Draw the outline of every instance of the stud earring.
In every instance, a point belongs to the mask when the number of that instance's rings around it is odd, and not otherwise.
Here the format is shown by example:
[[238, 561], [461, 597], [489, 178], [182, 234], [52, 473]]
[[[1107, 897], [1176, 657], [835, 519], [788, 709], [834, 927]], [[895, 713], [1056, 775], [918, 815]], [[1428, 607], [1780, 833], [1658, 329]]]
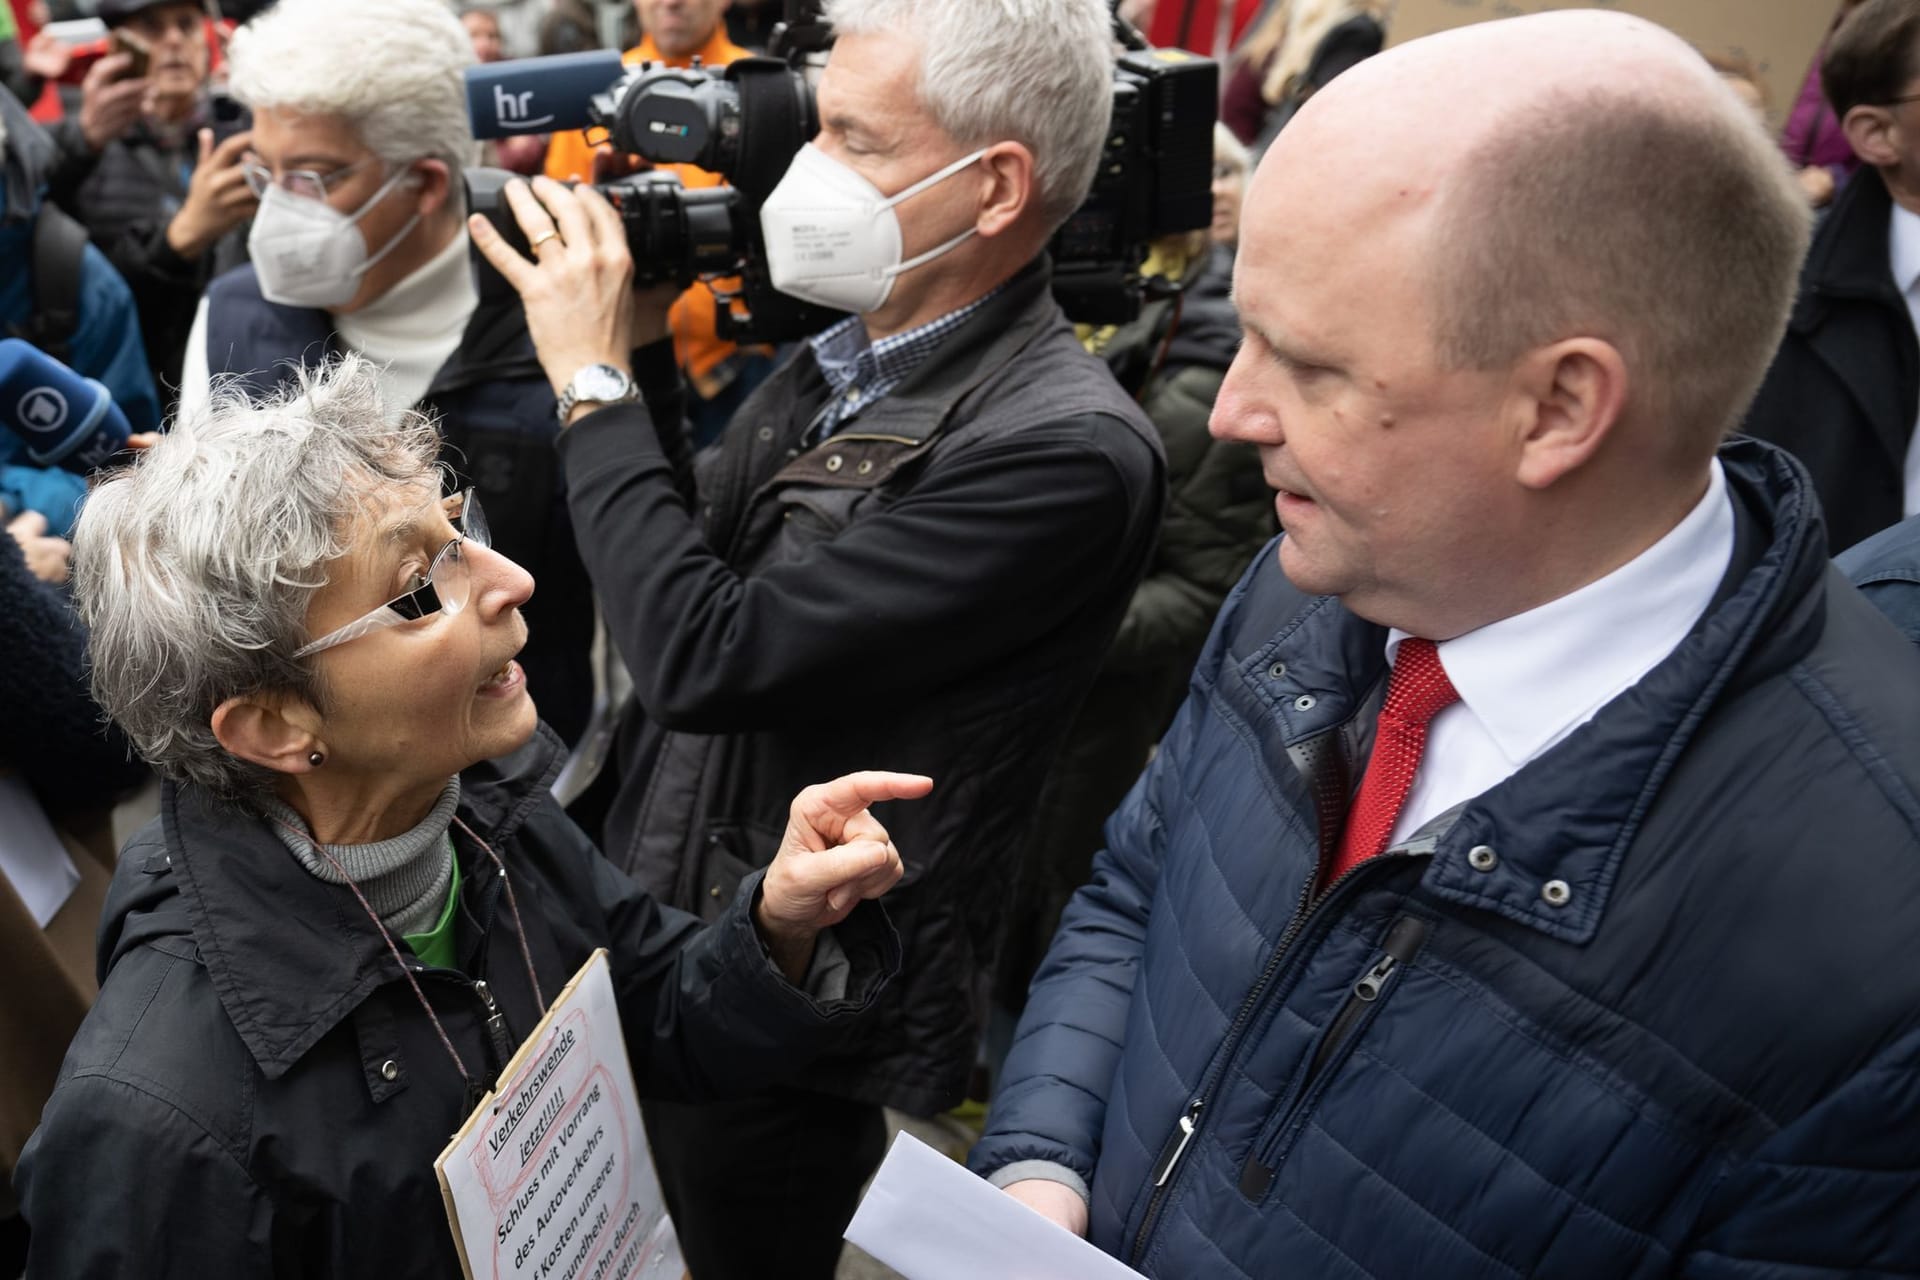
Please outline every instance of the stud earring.
[[309, 754], [308, 759], [310, 765], [317, 768], [324, 763], [325, 757], [322, 752], [316, 750]]

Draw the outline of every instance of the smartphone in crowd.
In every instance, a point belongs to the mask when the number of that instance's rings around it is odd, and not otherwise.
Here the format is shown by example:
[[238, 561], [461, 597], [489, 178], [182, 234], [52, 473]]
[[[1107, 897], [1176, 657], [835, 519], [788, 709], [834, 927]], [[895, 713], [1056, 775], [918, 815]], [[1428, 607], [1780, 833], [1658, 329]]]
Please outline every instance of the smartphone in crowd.
[[79, 19], [48, 24], [43, 30], [73, 50], [71, 60], [60, 79], [63, 84], [80, 84], [100, 58], [116, 53], [128, 55], [130, 65], [120, 78], [135, 79], [146, 77], [150, 68], [151, 50], [147, 42], [130, 30], [121, 28], [109, 31], [100, 19]]
[[240, 133], [248, 131], [252, 126], [252, 119], [250, 110], [225, 90], [215, 90], [209, 97], [208, 114], [209, 122], [214, 134], [215, 146]]
[[128, 55], [130, 61], [129, 66], [119, 79], [140, 79], [148, 75], [151, 61], [151, 48], [144, 39], [125, 27], [113, 29], [108, 40], [109, 52]]

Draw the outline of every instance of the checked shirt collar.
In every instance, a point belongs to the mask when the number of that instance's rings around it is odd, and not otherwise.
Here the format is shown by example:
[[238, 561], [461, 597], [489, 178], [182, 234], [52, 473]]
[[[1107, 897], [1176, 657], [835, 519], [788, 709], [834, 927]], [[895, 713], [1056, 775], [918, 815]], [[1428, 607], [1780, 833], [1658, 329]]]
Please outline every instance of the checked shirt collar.
[[806, 435], [806, 444], [813, 445], [835, 434], [860, 412], [892, 391], [911, 373], [928, 359], [947, 337], [1004, 288], [1004, 284], [968, 304], [913, 329], [871, 343], [860, 315], [850, 316], [809, 339], [817, 363], [833, 394]]

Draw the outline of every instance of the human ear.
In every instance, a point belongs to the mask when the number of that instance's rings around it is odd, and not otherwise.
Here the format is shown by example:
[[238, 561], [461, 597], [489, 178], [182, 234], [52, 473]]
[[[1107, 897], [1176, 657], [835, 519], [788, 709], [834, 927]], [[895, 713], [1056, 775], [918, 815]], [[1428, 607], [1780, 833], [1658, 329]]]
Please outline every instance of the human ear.
[[307, 773], [314, 767], [309, 758], [316, 752], [324, 753], [317, 731], [319, 718], [307, 704], [297, 701], [279, 705], [256, 698], [231, 697], [218, 706], [209, 720], [216, 739], [224, 749], [236, 757], [283, 774]]
[[437, 159], [425, 159], [414, 163], [413, 173], [417, 186], [415, 199], [417, 212], [423, 217], [431, 216], [447, 205], [451, 190], [451, 176], [449, 168], [445, 162]]
[[981, 236], [990, 237], [1004, 233], [1016, 224], [1035, 198], [1032, 152], [1021, 143], [1004, 142], [993, 145], [982, 156], [980, 162], [988, 177], [985, 203], [977, 216], [976, 229]]
[[1898, 125], [1892, 112], [1882, 107], [1861, 104], [1849, 110], [1842, 121], [1842, 128], [1854, 153], [1865, 163], [1880, 167], [1893, 166], [1899, 162]]
[[1626, 403], [1629, 379], [1624, 358], [1613, 345], [1597, 338], [1574, 338], [1539, 348], [1525, 356], [1515, 370], [1512, 399], [1518, 419], [1520, 447], [1516, 478], [1527, 488], [1546, 489], [1589, 462], [1614, 430]]

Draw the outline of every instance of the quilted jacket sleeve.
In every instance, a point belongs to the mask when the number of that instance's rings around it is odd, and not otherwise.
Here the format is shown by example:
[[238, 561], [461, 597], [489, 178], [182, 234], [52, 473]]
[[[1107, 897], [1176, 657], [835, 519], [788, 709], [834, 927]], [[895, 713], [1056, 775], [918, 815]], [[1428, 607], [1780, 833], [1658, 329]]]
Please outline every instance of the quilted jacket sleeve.
[[1920, 1087], [1920, 1031], [1912, 1031], [1876, 1057], [1822, 1103], [1776, 1133], [1750, 1159], [1730, 1171], [1705, 1206], [1690, 1246], [1681, 1256], [1677, 1273], [1695, 1280], [1801, 1280], [1827, 1276], [1912, 1276], [1920, 1266]]
[[1073, 1185], [1073, 1180], [1033, 1166], [1034, 1162], [1063, 1167], [1077, 1176], [1083, 1196], [1092, 1181], [1111, 1083], [1123, 1052], [1128, 1011], [1164, 850], [1160, 805], [1174, 776], [1181, 722], [1177, 722], [1158, 756], [1107, 824], [1108, 848], [1097, 857], [1091, 880], [1073, 897], [1031, 991], [985, 1131], [969, 1162], [974, 1171], [1003, 1185], [1022, 1176], [1048, 1177]]

